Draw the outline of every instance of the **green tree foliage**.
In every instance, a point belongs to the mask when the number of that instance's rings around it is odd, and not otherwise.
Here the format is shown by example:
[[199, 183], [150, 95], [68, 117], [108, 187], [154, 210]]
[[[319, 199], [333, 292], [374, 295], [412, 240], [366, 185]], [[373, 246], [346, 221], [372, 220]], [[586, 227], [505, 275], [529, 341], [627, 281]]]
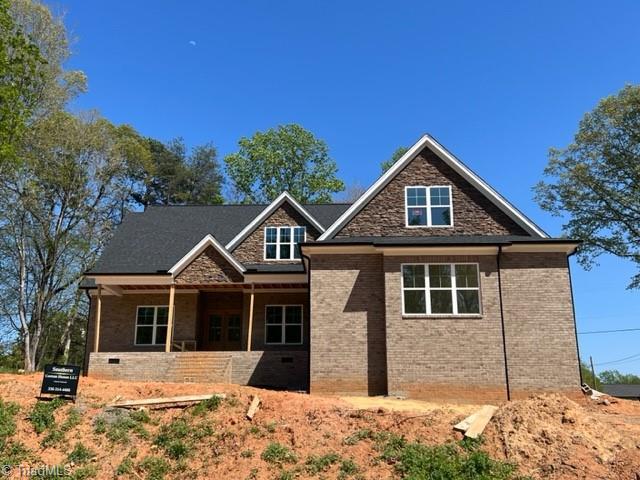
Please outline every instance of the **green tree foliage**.
[[608, 384], [640, 384], [640, 376], [632, 374], [626, 374], [622, 373], [617, 370], [606, 370], [599, 373], [598, 376], [601, 383]]
[[[542, 181], [535, 187], [537, 200], [541, 207], [553, 214], [567, 219], [562, 231], [567, 235], [585, 241], [578, 254], [579, 262], [587, 269], [593, 266], [598, 256], [605, 252], [635, 263], [640, 270], [640, 86], [628, 85], [615, 95], [602, 99], [592, 112], [587, 113], [581, 121], [573, 142], [564, 149], [551, 149], [545, 175], [549, 181]], [[640, 288], [640, 272], [632, 278], [629, 288]]]
[[192, 204], [204, 205], [219, 204], [223, 202], [222, 189], [224, 178], [217, 157], [217, 150], [211, 143], [195, 147], [189, 154], [182, 139], [176, 139], [166, 144], [150, 138], [147, 141], [151, 157], [151, 164], [135, 176], [141, 181], [141, 187], [132, 194], [133, 199], [142, 206], [157, 205], [169, 205]]
[[20, 152], [22, 162], [0, 180], [0, 304], [0, 316], [17, 334], [23, 345], [26, 370], [32, 370], [41, 365], [45, 355], [46, 335], [63, 329], [57, 344], [67, 347], [83, 298], [77, 291], [77, 283], [83, 271], [91, 266], [114, 226], [119, 222], [130, 195], [130, 172], [139, 170], [148, 157], [144, 142], [130, 127], [113, 125], [96, 115], [82, 118], [63, 112], [57, 112], [37, 121], [30, 129]]
[[383, 173], [385, 172], [395, 164], [409, 149], [403, 146], [399, 147], [395, 150], [390, 158], [382, 162], [381, 167]]
[[302, 203], [314, 203], [331, 202], [332, 194], [344, 190], [344, 183], [336, 177], [337, 166], [334, 160], [329, 157], [327, 144], [299, 125], [291, 124], [282, 126], [262, 132], [257, 132], [250, 138], [244, 137], [239, 140], [239, 151], [224, 158], [236, 200], [243, 203], [263, 203], [273, 201], [282, 191], [287, 191]]
[[15, 159], [15, 145], [23, 132], [31, 116], [39, 82], [39, 77], [38, 73], [44, 61], [37, 46], [23, 31], [10, 14], [11, 1], [7, 0], [0, 0], [0, 175], [10, 161]]

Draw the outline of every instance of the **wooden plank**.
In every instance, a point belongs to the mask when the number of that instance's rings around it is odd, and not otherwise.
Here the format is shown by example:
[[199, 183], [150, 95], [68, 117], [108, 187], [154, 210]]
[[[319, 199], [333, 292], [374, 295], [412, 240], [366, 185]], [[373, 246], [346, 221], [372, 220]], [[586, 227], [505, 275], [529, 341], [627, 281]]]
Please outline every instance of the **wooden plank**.
[[471, 438], [476, 438], [481, 435], [485, 428], [488, 423], [495, 413], [497, 411], [498, 407], [490, 405], [485, 405], [477, 412], [477, 416], [475, 420], [470, 424], [469, 428], [465, 431], [465, 436]]
[[260, 404], [260, 400], [258, 396], [254, 395], [253, 399], [250, 405], [246, 415], [249, 420], [252, 420]]
[[226, 398], [226, 394], [206, 394], [202, 395], [193, 395], [170, 397], [155, 398], [131, 400], [124, 400], [113, 403], [107, 406], [110, 407], [135, 408], [143, 407], [154, 408], [164, 408], [170, 405], [187, 405], [200, 402], [211, 398], [214, 396], [218, 397], [222, 399]]
[[459, 431], [466, 432], [471, 424], [474, 422], [478, 415], [478, 413], [477, 412], [470, 415], [460, 422], [453, 427], [454, 429]]

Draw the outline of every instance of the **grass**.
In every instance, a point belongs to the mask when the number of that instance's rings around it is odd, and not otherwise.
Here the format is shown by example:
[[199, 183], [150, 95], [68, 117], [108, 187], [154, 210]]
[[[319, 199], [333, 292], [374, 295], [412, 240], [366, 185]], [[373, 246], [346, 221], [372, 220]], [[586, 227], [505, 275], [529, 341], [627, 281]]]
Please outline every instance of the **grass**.
[[250, 449], [246, 449], [248, 450], [243, 450], [240, 454], [241, 457], [244, 458], [252, 458], [254, 455], [254, 451]]
[[339, 473], [338, 478], [341, 479], [346, 478], [350, 476], [356, 475], [359, 471], [357, 464], [353, 460], [349, 459], [344, 459], [341, 463], [339, 469]]
[[346, 437], [342, 442], [346, 445], [354, 445], [363, 440], [368, 439], [372, 439], [376, 436], [373, 431], [369, 429], [361, 429]]
[[177, 460], [186, 457], [191, 449], [191, 445], [185, 442], [190, 433], [191, 429], [188, 423], [183, 419], [179, 418], [167, 425], [163, 425], [153, 443], [164, 449], [165, 453], [171, 458]]
[[76, 469], [71, 475], [70, 478], [73, 480], [84, 480], [95, 477], [98, 472], [98, 465], [86, 465]]
[[0, 399], [0, 448], [4, 448], [7, 441], [11, 436], [15, 434], [16, 428], [16, 424], [15, 417], [19, 411], [19, 407], [16, 403], [10, 402], [6, 402]]
[[291, 463], [297, 463], [297, 455], [288, 448], [276, 442], [270, 442], [267, 446], [260, 457], [265, 461], [276, 464]]
[[200, 416], [204, 415], [209, 412], [214, 411], [218, 409], [223, 400], [222, 398], [214, 394], [213, 396], [197, 404], [191, 409], [191, 413], [196, 416]]
[[277, 425], [277, 422], [273, 421], [272, 421], [265, 424], [265, 429], [266, 429], [268, 433], [275, 433]]
[[166, 460], [162, 458], [158, 457], [151, 456], [147, 456], [139, 463], [139, 467], [146, 475], [146, 480], [161, 480], [165, 478], [170, 469], [170, 466]]
[[14, 442], [10, 441], [4, 443], [0, 455], [0, 466], [13, 466], [18, 465], [22, 462], [31, 458], [32, 456], [31, 452], [20, 442]]
[[381, 458], [394, 466], [396, 472], [402, 479], [413, 480], [444, 479], [451, 480], [515, 480], [524, 478], [517, 474], [515, 465], [491, 459], [486, 453], [478, 449], [479, 443], [451, 443], [434, 446], [427, 446], [416, 442], [410, 443], [403, 437], [391, 436], [382, 448]]
[[65, 420], [58, 428], [55, 423], [50, 427], [47, 436], [43, 439], [41, 443], [43, 447], [47, 447], [59, 444], [64, 440], [66, 433], [75, 427], [80, 424], [82, 416], [76, 408], [70, 408], [68, 412]]
[[118, 411], [115, 418], [109, 423], [103, 418], [97, 418], [94, 427], [94, 432], [100, 434], [104, 433], [109, 440], [114, 443], [127, 444], [130, 442], [130, 434], [134, 433], [141, 438], [145, 439], [149, 438], [149, 434], [144, 425], [150, 421], [149, 416], [144, 411], [122, 412]]
[[36, 433], [40, 434], [55, 425], [55, 421], [54, 412], [65, 403], [61, 398], [56, 398], [50, 401], [37, 401], [30, 413], [28, 417], [33, 426]]
[[91, 450], [80, 443], [76, 443], [75, 447], [69, 454], [66, 461], [81, 465], [91, 460], [95, 457], [95, 453]]
[[305, 463], [305, 467], [307, 472], [312, 475], [327, 471], [332, 465], [338, 462], [341, 458], [338, 454], [334, 453], [329, 453], [321, 456], [315, 455], [310, 455], [307, 459]]
[[134, 464], [133, 459], [137, 458], [137, 449], [132, 449], [117, 467], [115, 472], [116, 476], [128, 475], [132, 473], [134, 469]]

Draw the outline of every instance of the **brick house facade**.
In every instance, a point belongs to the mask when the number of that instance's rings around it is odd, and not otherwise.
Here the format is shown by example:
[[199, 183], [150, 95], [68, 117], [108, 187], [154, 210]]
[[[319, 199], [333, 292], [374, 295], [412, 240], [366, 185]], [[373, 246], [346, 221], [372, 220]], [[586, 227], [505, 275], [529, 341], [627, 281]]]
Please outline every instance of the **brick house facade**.
[[551, 238], [427, 134], [353, 204], [301, 205], [285, 192], [270, 205], [195, 207], [156, 207], [128, 216], [83, 284], [91, 299], [85, 372], [96, 377], [174, 381], [224, 381], [333, 394], [400, 395], [418, 398], [464, 401], [500, 401], [542, 390], [575, 392], [580, 385], [579, 364], [568, 260], [579, 242]]

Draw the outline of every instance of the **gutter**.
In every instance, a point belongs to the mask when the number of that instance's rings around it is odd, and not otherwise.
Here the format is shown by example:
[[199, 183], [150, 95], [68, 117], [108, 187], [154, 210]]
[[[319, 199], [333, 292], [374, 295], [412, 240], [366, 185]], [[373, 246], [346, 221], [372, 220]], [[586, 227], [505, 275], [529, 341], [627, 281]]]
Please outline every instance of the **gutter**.
[[[307, 390], [310, 395], [311, 375], [311, 258], [303, 253], [301, 248], [300, 252], [302, 259], [308, 260], [308, 268], [304, 267], [307, 272], [307, 288], [308, 312], [309, 326], [307, 336], [308, 334], [308, 342], [307, 365]], [[303, 261], [304, 266], [304, 260]]]

